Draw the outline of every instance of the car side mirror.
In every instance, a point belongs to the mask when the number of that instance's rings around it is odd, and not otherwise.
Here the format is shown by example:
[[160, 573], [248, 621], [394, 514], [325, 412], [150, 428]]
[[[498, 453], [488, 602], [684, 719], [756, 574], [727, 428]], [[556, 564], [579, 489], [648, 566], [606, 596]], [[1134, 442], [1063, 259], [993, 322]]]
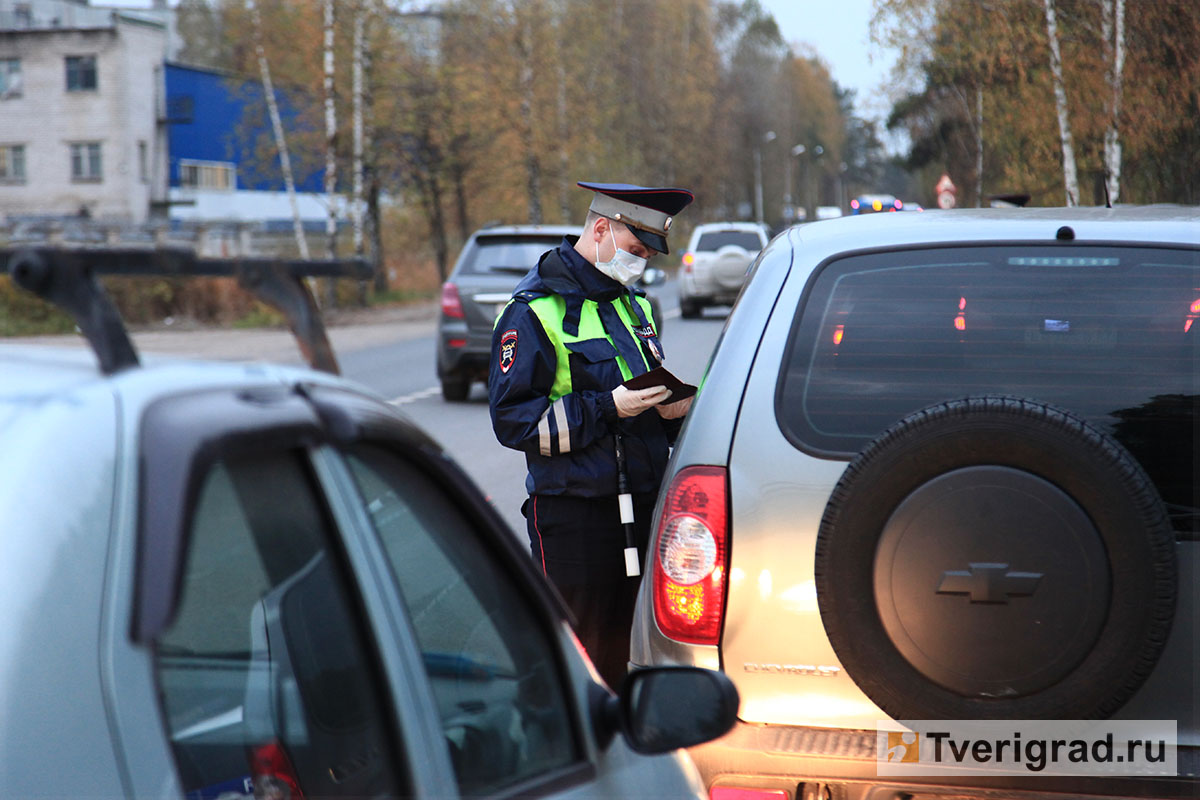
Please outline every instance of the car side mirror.
[[596, 684], [593, 702], [593, 724], [600, 747], [606, 746], [616, 732], [621, 731], [630, 749], [643, 754], [658, 754], [707, 742], [726, 733], [735, 723], [739, 700], [737, 689], [724, 673], [696, 667], [647, 667], [630, 672], [616, 697]]
[[646, 286], [650, 286], [662, 283], [666, 280], [666, 275], [664, 271], [655, 267], [647, 267], [644, 271], [641, 280], [642, 285]]

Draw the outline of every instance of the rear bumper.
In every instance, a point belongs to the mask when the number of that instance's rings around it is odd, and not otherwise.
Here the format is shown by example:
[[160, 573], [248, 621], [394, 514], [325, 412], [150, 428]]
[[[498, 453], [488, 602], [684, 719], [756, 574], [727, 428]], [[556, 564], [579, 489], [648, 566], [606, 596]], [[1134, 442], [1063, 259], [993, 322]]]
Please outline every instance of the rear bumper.
[[[892, 800], [899, 797], [928, 798], [966, 793], [994, 798], [1025, 798], [1029, 800], [1061, 800], [1065, 795], [1077, 798], [1194, 798], [1200, 795], [1200, 781], [1194, 777], [1158, 778], [1141, 777], [943, 776], [878, 776], [876, 766], [876, 731], [869, 731], [748, 724], [740, 722], [724, 737], [688, 750], [707, 785], [788, 792], [789, 798], [830, 797], [840, 800]], [[1179, 773], [1196, 775], [1200, 760], [1196, 748], [1179, 747]]]
[[[491, 332], [482, 333], [471, 331], [466, 324], [455, 320], [439, 324], [436, 343], [437, 351], [436, 365], [438, 378], [457, 377], [467, 378], [471, 380], [486, 380], [491, 358]], [[451, 342], [464, 342], [456, 346], [451, 346]]]
[[702, 274], [693, 273], [680, 276], [678, 285], [680, 300], [692, 300], [705, 304], [719, 305], [732, 304], [740, 292], [741, 287], [732, 288], [724, 287], [710, 277]]

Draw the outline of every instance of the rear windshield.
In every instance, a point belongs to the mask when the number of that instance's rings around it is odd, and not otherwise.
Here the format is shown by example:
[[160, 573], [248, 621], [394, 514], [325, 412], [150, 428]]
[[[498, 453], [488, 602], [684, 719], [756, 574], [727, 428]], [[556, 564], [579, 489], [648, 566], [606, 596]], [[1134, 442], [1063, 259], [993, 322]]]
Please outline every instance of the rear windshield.
[[736, 245], [752, 253], [761, 250], [763, 246], [763, 241], [760, 235], [752, 231], [730, 230], [707, 232], [701, 235], [696, 247], [696, 251], [715, 251], [729, 245]]
[[1200, 251], [1123, 247], [1047, 247], [1038, 245], [915, 250], [854, 256], [829, 263], [817, 276], [795, 320], [777, 395], [780, 420], [790, 438], [808, 449], [852, 455], [905, 414], [946, 399], [983, 394], [1005, 394], [1031, 398], [1070, 409], [1116, 437], [1142, 462], [1168, 501], [1193, 504], [1193, 421], [1200, 398], [1200, 322]]
[[477, 237], [475, 241], [462, 256], [456, 274], [480, 274], [496, 272], [523, 274], [537, 264], [538, 260], [543, 253], [558, 246], [562, 241], [562, 235], [501, 235]]

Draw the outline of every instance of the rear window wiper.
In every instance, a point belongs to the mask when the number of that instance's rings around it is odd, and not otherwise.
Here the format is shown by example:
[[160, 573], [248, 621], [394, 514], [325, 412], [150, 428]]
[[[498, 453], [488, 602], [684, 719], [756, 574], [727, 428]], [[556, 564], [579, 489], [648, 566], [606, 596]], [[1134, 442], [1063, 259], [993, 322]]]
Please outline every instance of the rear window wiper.
[[523, 275], [529, 271], [532, 265], [513, 266], [501, 265], [488, 266], [487, 271], [492, 272], [499, 272]]

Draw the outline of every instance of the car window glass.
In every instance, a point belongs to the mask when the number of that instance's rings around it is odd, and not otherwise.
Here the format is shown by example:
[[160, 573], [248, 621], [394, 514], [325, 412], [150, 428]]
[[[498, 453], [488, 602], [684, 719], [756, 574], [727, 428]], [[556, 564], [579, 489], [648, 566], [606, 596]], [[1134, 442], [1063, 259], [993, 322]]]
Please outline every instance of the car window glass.
[[576, 761], [579, 753], [568, 708], [568, 695], [554, 631], [534, 611], [527, 596], [483, 542], [454, 501], [419, 469], [378, 450], [363, 448], [351, 455], [351, 466], [385, 548], [389, 562], [408, 607], [440, 711], [449, 751], [463, 793], [492, 793]]
[[465, 255], [459, 267], [458, 274], [483, 274], [494, 272], [523, 274], [537, 264], [540, 257], [545, 252], [558, 246], [562, 240], [562, 236], [539, 235], [497, 235], [478, 237]]
[[699, 251], [716, 251], [723, 247], [731, 245], [740, 247], [750, 252], [755, 252], [761, 249], [764, 245], [763, 237], [759, 234], [752, 231], [726, 230], [722, 231], [707, 232], [702, 234], [695, 249]]
[[194, 514], [177, 616], [155, 645], [155, 666], [173, 751], [185, 791], [196, 797], [274, 796], [271, 791], [286, 791], [292, 796], [358, 797], [399, 792], [397, 758], [385, 719], [388, 700], [380, 685], [356, 610], [329, 545], [330, 529], [299, 454], [281, 454], [218, 464], [206, 476]]
[[1144, 248], [1007, 246], [903, 251], [850, 257], [828, 264], [817, 277], [809, 300], [801, 309], [780, 379], [780, 422], [795, 440], [814, 449], [852, 454], [905, 414], [946, 399], [983, 394], [1005, 394], [1031, 398], [1073, 410], [1116, 437], [1141, 461], [1169, 504], [1193, 506], [1192, 430], [1196, 405], [1200, 323], [1200, 259], [1195, 251]]

